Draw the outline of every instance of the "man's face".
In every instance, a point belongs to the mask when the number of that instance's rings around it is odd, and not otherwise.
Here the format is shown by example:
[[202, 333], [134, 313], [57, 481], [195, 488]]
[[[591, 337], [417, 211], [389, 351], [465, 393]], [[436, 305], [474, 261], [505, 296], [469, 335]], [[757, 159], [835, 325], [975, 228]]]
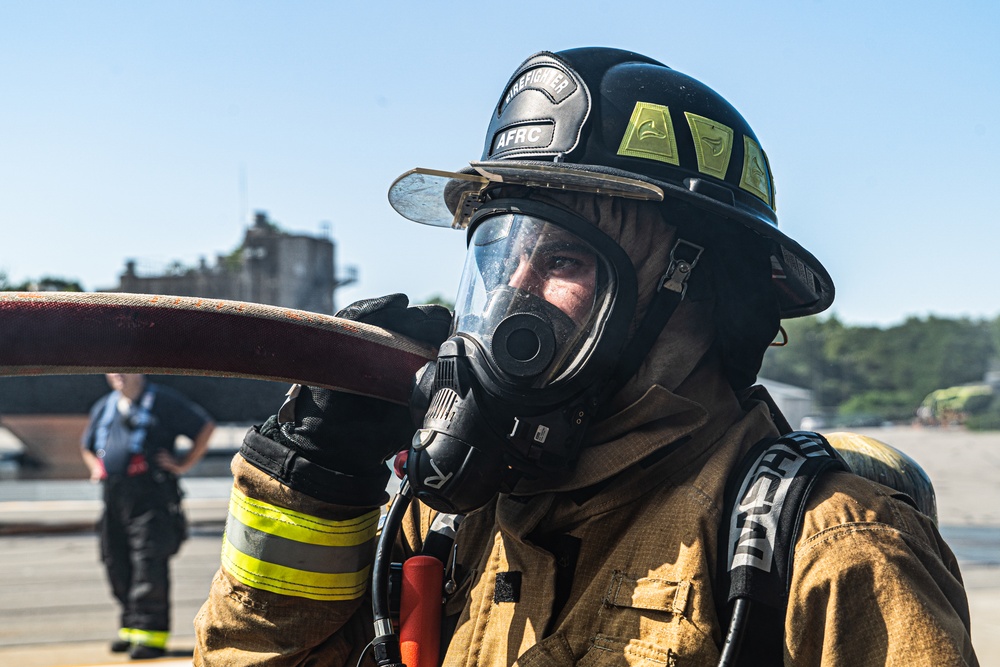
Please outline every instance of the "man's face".
[[106, 375], [106, 379], [110, 387], [115, 390], [127, 395], [133, 395], [144, 386], [144, 376], [139, 374], [111, 373]]
[[582, 325], [586, 322], [593, 308], [597, 279], [598, 260], [593, 250], [571, 234], [551, 224], [545, 224], [537, 233], [526, 235], [518, 245], [510, 260], [517, 263], [508, 280], [508, 285], [527, 292], [557, 307], [577, 324]]

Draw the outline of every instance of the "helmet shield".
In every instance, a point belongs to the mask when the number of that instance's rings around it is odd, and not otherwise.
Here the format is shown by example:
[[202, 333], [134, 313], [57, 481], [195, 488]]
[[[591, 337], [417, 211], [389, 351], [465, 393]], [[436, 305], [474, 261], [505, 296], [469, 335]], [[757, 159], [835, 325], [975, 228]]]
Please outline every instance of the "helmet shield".
[[640, 200], [662, 201], [665, 195], [658, 186], [635, 179], [607, 174], [591, 173], [554, 164], [517, 164], [514, 169], [508, 169], [504, 163], [474, 162], [469, 172], [447, 172], [422, 168], [413, 169], [399, 176], [390, 187], [388, 196], [391, 206], [408, 220], [434, 226], [466, 229], [487, 188], [499, 185], [514, 185], [607, 195]]
[[609, 260], [595, 245], [557, 223], [538, 215], [512, 210], [496, 210], [477, 221], [470, 234], [466, 262], [457, 299], [454, 332], [475, 341], [486, 355], [492, 368], [502, 379], [522, 387], [541, 389], [573, 376], [591, 355], [614, 305], [617, 288], [615, 281], [616, 271]]
[[435, 226], [465, 229], [468, 225], [470, 217], [479, 203], [479, 196], [490, 180], [480, 175], [448, 172], [418, 168], [399, 176], [389, 189], [389, 200], [394, 209], [409, 220]]

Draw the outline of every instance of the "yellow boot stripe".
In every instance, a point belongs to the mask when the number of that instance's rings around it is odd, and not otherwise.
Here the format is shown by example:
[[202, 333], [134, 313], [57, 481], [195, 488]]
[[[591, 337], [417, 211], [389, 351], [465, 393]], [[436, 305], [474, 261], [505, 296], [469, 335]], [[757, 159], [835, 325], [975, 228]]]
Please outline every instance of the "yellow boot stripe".
[[165, 648], [169, 637], [169, 631], [154, 631], [131, 628], [120, 629], [119, 636], [123, 632], [127, 633], [127, 640], [134, 644], [144, 645], [154, 648]]
[[314, 572], [263, 561], [240, 551], [232, 545], [228, 538], [224, 538], [221, 562], [224, 569], [237, 580], [250, 587], [289, 596], [331, 601], [356, 599], [362, 596], [366, 589], [370, 565], [356, 572], [334, 573]]

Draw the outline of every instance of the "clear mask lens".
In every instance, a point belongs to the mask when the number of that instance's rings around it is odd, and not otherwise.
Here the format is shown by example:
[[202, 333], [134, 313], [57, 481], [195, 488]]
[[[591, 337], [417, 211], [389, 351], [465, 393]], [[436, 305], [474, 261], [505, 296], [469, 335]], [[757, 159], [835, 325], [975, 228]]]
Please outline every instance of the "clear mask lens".
[[456, 308], [455, 331], [477, 340], [498, 369], [515, 379], [536, 387], [546, 386], [572, 375], [591, 352], [610, 309], [613, 291], [610, 278], [613, 274], [606, 259], [590, 244], [557, 225], [539, 218], [516, 213], [494, 215], [480, 223], [472, 234]]

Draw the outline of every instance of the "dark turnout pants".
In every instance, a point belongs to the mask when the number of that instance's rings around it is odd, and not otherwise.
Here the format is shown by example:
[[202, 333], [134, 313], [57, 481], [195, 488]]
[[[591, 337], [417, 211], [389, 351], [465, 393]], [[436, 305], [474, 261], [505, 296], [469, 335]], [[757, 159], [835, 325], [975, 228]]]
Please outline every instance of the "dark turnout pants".
[[101, 554], [113, 593], [122, 606], [121, 627], [154, 631], [169, 631], [170, 601], [169, 558], [177, 551], [183, 538], [177, 522], [177, 504], [179, 500], [176, 482], [173, 478], [156, 480], [152, 473], [137, 476], [108, 478], [104, 483], [105, 510], [100, 524]]

